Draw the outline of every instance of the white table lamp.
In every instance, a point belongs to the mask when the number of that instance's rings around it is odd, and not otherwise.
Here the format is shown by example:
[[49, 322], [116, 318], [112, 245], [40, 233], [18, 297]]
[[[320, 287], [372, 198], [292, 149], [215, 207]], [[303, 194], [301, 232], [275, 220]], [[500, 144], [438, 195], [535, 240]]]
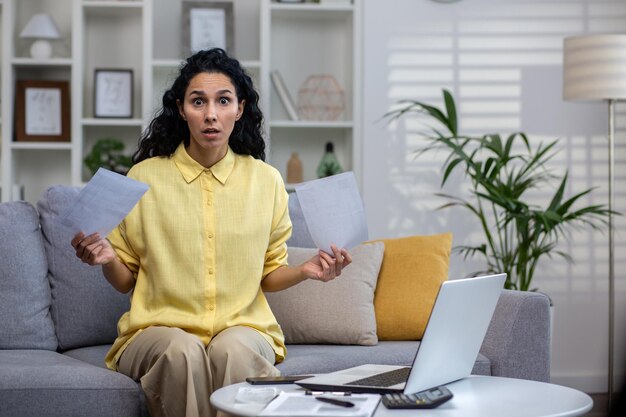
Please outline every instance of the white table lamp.
[[33, 15], [21, 32], [19, 36], [24, 39], [35, 39], [35, 41], [30, 48], [31, 57], [35, 59], [45, 59], [50, 57], [52, 53], [52, 48], [48, 39], [60, 39], [60, 34], [52, 18], [48, 15], [43, 13]]
[[[609, 178], [609, 200], [608, 205], [609, 211], [613, 211], [614, 195], [614, 114], [615, 100], [626, 100], [626, 34], [601, 34], [569, 37], [564, 40], [563, 63], [563, 96], [565, 100], [607, 100], [609, 107], [608, 152], [609, 166], [608, 174]], [[613, 387], [614, 333], [614, 290], [615, 286], [614, 267], [614, 234], [613, 215], [609, 213], [608, 222], [609, 236], [609, 326], [608, 379], [608, 396], [609, 412], [612, 402]]]

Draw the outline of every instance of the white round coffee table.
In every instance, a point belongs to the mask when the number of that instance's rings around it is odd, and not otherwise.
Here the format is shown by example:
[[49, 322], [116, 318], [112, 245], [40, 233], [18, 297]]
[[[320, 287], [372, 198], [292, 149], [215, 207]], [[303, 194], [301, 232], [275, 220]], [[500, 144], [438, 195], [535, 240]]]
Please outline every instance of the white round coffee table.
[[[380, 403], [375, 413], [375, 417], [396, 417], [418, 415], [422, 417], [529, 417], [568, 417], [581, 416], [591, 410], [593, 402], [589, 395], [571, 388], [547, 383], [518, 379], [483, 376], [471, 376], [462, 380], [447, 385], [454, 395], [453, 399], [435, 409], [429, 410], [389, 410]], [[265, 406], [236, 403], [234, 398], [240, 387], [249, 386], [246, 382], [225, 387], [214, 392], [210, 399], [212, 404], [221, 411], [240, 416], [256, 416]], [[303, 390], [296, 385], [274, 385], [284, 391]]]

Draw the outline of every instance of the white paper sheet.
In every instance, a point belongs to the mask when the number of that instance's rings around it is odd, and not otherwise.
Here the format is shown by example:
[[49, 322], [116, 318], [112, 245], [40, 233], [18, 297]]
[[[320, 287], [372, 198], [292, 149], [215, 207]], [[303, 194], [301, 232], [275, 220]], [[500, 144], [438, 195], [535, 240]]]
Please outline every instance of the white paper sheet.
[[100, 168], [88, 183], [82, 188], [73, 204], [59, 216], [59, 221], [76, 233], [81, 231], [88, 235], [98, 232], [102, 237], [106, 237], [126, 216], [148, 189], [148, 185], [105, 169]]
[[287, 392], [283, 391], [258, 414], [261, 417], [302, 417], [315, 416], [338, 417], [367, 417], [372, 415], [376, 409], [381, 397], [376, 394], [354, 394], [347, 396], [337, 396], [325, 394], [322, 397], [335, 398], [342, 401], [349, 401], [355, 405], [352, 407], [343, 407], [323, 402], [316, 400], [317, 395], [306, 395], [303, 391], [297, 392]]
[[330, 254], [333, 253], [330, 247], [331, 243], [339, 247], [350, 249], [368, 239], [368, 233], [365, 212], [353, 172], [346, 172], [341, 174], [302, 183], [295, 186], [296, 193], [309, 231], [314, 242], [318, 248]]

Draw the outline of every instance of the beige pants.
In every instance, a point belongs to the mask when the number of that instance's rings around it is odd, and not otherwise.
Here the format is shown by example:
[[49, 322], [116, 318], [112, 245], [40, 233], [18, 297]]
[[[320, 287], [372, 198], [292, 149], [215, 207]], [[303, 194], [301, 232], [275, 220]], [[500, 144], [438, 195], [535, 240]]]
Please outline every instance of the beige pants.
[[238, 326], [227, 329], [216, 335], [206, 348], [199, 338], [178, 328], [158, 327], [151, 327], [144, 330], [128, 345], [118, 362], [119, 371], [140, 382], [145, 395], [149, 411], [152, 417], [199, 417], [218, 415], [215, 409], [210, 405], [209, 398], [212, 392], [224, 386], [243, 381], [249, 376], [279, 375], [280, 373], [273, 365], [275, 361], [275, 354], [269, 343], [256, 330], [243, 326]]

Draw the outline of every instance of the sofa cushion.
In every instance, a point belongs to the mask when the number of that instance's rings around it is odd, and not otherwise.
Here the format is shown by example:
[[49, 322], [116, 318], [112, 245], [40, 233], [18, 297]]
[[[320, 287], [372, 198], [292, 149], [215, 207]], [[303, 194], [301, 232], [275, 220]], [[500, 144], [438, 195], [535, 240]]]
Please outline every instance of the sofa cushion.
[[283, 375], [313, 374], [332, 372], [367, 363], [391, 365], [410, 366], [414, 358], [420, 342], [414, 341], [384, 341], [371, 346], [325, 345], [321, 344], [313, 345], [287, 345], [287, 356], [285, 361], [276, 365]]
[[[380, 341], [376, 346], [348, 346], [326, 345], [287, 345], [288, 353], [285, 361], [276, 365], [283, 375], [301, 375], [332, 372], [364, 364], [374, 364], [408, 366], [412, 364], [420, 342], [416, 341]], [[472, 374], [481, 375], [491, 375], [491, 363], [484, 355], [479, 354], [473, 367]]]
[[79, 187], [53, 186], [45, 191], [38, 205], [49, 269], [49, 278], [52, 297], [51, 311], [55, 326], [60, 349], [64, 350], [77, 347], [112, 343], [117, 335], [117, 321], [122, 314], [129, 309], [129, 297], [116, 291], [105, 279], [99, 266], [90, 266], [81, 262], [75, 255], [74, 250], [70, 244], [73, 234], [68, 228], [57, 221], [57, 217], [73, 202], [79, 191]]
[[141, 390], [133, 380], [122, 374], [93, 366], [55, 352], [30, 350], [0, 351], [0, 410], [10, 410], [10, 416], [35, 416], [60, 417], [89, 415], [94, 417], [103, 416], [118, 417], [139, 415], [141, 411]]
[[447, 279], [452, 239], [452, 233], [446, 233], [429, 236], [415, 236], [393, 239], [384, 239], [385, 251], [377, 285], [374, 302], [377, 325], [377, 333], [380, 340], [421, 340], [441, 282]]
[[[410, 366], [415, 357], [420, 341], [381, 341], [373, 346], [333, 345], [316, 344], [312, 345], [301, 344], [297, 345], [287, 345], [288, 354], [284, 361], [276, 365], [283, 375], [299, 375], [331, 372], [368, 363], [390, 365]], [[96, 366], [105, 367], [104, 358], [111, 345], [102, 345], [75, 349], [64, 352], [65, 355]], [[472, 374], [481, 375], [491, 375], [491, 361], [483, 355], [479, 354], [473, 367]]]
[[106, 345], [100, 345], [84, 347], [73, 349], [68, 350], [63, 352], [63, 355], [106, 369], [108, 369], [106, 365], [105, 360], [106, 355], [112, 346], [110, 343]]
[[51, 294], [47, 278], [47, 265], [37, 212], [33, 206], [25, 202], [9, 202], [0, 205], [0, 349], [40, 349], [57, 350], [57, 341], [50, 313]]
[[[373, 302], [374, 292], [384, 250], [384, 243], [358, 245], [350, 251], [353, 261], [335, 280], [326, 283], [314, 280], [307, 280], [283, 291], [266, 294], [270, 306], [283, 330], [287, 343], [319, 343], [373, 345], [377, 343], [375, 316]], [[317, 254], [317, 249], [299, 248], [290, 247], [287, 252], [290, 265], [299, 265]]]

